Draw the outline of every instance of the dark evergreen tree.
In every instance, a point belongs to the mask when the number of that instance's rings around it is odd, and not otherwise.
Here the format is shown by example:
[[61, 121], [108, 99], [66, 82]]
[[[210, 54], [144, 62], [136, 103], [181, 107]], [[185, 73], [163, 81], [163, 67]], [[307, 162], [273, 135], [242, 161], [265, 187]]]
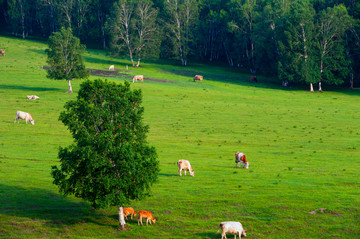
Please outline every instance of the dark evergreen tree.
[[159, 170], [159, 165], [155, 149], [148, 144], [146, 138], [148, 127], [143, 124], [142, 117], [144, 109], [141, 105], [142, 99], [141, 90], [131, 90], [128, 81], [122, 85], [100, 80], [82, 82], [77, 99], [66, 103], [65, 111], [61, 113], [59, 118], [70, 130], [74, 139], [74, 143], [68, 147], [59, 149], [60, 167], [52, 166], [52, 175], [54, 179], [54, 184], [58, 185], [61, 192], [66, 195], [73, 194], [90, 202], [94, 208], [106, 208], [110, 206], [118, 206], [119, 221], [123, 229], [125, 224], [123, 210], [123, 206], [128, 205], [131, 200], [140, 200], [149, 195], [151, 185], [156, 181]]

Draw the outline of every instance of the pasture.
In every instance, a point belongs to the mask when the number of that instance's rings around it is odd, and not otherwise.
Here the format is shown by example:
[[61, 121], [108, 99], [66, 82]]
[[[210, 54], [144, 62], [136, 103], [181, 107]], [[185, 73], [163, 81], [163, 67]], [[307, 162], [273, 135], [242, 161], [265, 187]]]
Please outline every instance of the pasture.
[[[72, 141], [71, 134], [58, 119], [66, 101], [76, 98], [81, 80], [72, 81], [74, 94], [67, 94], [68, 86], [66, 81], [48, 80], [42, 66], [46, 65], [46, 43], [0, 36], [0, 48], [6, 49], [6, 56], [0, 58], [0, 238], [7, 238], [178, 238], [220, 238], [221, 234], [216, 234], [220, 221], [241, 221], [249, 238], [360, 238], [360, 200], [360, 90], [327, 91], [310, 93], [304, 90], [283, 88], [267, 82], [266, 78], [260, 76], [257, 84], [249, 82], [249, 75], [237, 73], [228, 68], [217, 67], [195, 64], [185, 68], [164, 63], [145, 61], [140, 68], [131, 68], [126, 72], [127, 60], [111, 58], [102, 51], [88, 49], [84, 57], [87, 68], [105, 70], [112, 64], [122, 73], [106, 79], [121, 83], [135, 75], [144, 75], [145, 83], [137, 82], [132, 87], [143, 91], [144, 120], [150, 127], [147, 141], [157, 149], [161, 170], [157, 184], [153, 185], [152, 196], [142, 201], [134, 201], [130, 206], [137, 210], [150, 210], [158, 222], [150, 226], [138, 226], [135, 218], [125, 225], [129, 230], [120, 231], [116, 208], [93, 210], [88, 203], [72, 196], [66, 197], [61, 196], [50, 175], [51, 166], [60, 164], [57, 155], [59, 146], [68, 146]], [[176, 163], [180, 158], [189, 160], [195, 172], [195, 177], [186, 176], [178, 177]], [[238, 150], [244, 152], [250, 164], [249, 170], [235, 168], [234, 155]], [[13, 123], [18, 110], [31, 113], [36, 124]], [[204, 75], [203, 83], [192, 81], [195, 74]], [[36, 95], [41, 98], [35, 101], [26, 99], [26, 95]], [[308, 213], [321, 208], [326, 208], [324, 212]], [[90, 79], [105, 78], [91, 75]]]

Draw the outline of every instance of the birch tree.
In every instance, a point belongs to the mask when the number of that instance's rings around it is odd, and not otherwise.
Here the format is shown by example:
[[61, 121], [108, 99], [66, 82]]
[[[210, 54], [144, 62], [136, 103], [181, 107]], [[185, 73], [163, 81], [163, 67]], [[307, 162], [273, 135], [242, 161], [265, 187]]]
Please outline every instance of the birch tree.
[[348, 73], [348, 67], [349, 63], [346, 59], [346, 55], [343, 42], [344, 33], [350, 28], [350, 17], [345, 6], [339, 5], [324, 10], [319, 13], [317, 24], [318, 28], [319, 63], [320, 79], [318, 80], [319, 84], [319, 91], [322, 91], [322, 85], [323, 80], [329, 84], [341, 84]]

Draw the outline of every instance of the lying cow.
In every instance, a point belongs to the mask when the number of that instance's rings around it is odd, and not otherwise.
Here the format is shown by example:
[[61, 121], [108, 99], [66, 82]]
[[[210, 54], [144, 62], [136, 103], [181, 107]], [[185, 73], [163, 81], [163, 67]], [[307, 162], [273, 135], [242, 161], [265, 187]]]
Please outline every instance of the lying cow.
[[201, 75], [195, 75], [193, 79], [194, 82], [196, 82], [196, 80], [200, 80], [202, 83], [203, 79], [203, 76]]
[[178, 168], [178, 172], [181, 177], [182, 175], [182, 170], [184, 170], [185, 174], [186, 177], [186, 171], [189, 171], [191, 176], [194, 176], [194, 171], [191, 167], [190, 162], [187, 160], [182, 159], [177, 162]]
[[138, 81], [139, 80], [143, 82], [144, 80], [144, 79], [143, 75], [137, 75], [133, 77], [132, 81], [133, 83]]
[[242, 168], [246, 167], [247, 170], [249, 166], [249, 163], [246, 158], [245, 154], [241, 152], [237, 152], [235, 155], [235, 159], [236, 167], [239, 167], [239, 162], [240, 164], [241, 162], [241, 166], [240, 167]]
[[0, 54], [3, 56], [5, 56], [5, 50], [4, 49], [0, 49]]
[[222, 236], [221, 239], [227, 239], [226, 234], [227, 233], [235, 234], [234, 239], [236, 239], [236, 234], [238, 234], [240, 239], [242, 235], [243, 236], [246, 237], [246, 232], [243, 228], [242, 224], [239, 222], [232, 221], [229, 221], [225, 222], [221, 222], [219, 226], [219, 230], [217, 232], [218, 234], [221, 228], [222, 232]]
[[29, 95], [28, 94], [27, 99], [31, 99], [36, 100], [40, 98], [41, 97], [39, 97], [35, 95]]
[[250, 76], [250, 81], [253, 82], [257, 83], [258, 81], [256, 77], [257, 76]]
[[109, 71], [110, 70], [114, 71], [115, 67], [114, 69], [114, 65], [112, 65], [109, 67]]
[[29, 120], [31, 124], [34, 125], [34, 121], [30, 113], [25, 112], [21, 111], [17, 111], [16, 117], [14, 122], [14, 124], [17, 120], [19, 124], [19, 119], [25, 119], [26, 121], [26, 125]]

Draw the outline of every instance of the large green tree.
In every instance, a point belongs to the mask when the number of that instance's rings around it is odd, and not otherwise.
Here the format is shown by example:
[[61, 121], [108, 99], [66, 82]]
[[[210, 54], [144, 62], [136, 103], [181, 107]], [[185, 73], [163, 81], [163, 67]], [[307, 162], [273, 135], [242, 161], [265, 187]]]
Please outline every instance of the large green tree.
[[48, 58], [47, 57], [47, 62], [50, 66], [48, 72], [47, 77], [51, 79], [60, 80], [64, 79], [68, 81], [69, 89], [68, 93], [73, 93], [71, 84], [71, 80], [74, 79], [87, 78], [89, 75], [89, 71], [86, 70], [81, 54], [85, 52], [85, 45], [80, 44], [80, 40], [76, 37], [74, 37], [70, 28], [63, 28], [59, 32], [55, 32], [52, 36], [49, 37], [49, 49], [46, 50]]
[[129, 204], [131, 200], [140, 200], [149, 195], [151, 185], [156, 181], [159, 170], [159, 165], [155, 148], [148, 144], [146, 138], [148, 127], [143, 124], [142, 117], [144, 109], [141, 105], [142, 99], [141, 90], [131, 90], [128, 82], [117, 84], [101, 80], [89, 81], [82, 82], [77, 99], [66, 103], [65, 111], [61, 113], [59, 118], [70, 130], [74, 139], [74, 143], [68, 147], [59, 149], [60, 167], [53, 166], [52, 173], [55, 183], [63, 194], [73, 194], [90, 202], [94, 208], [105, 208], [111, 206], [118, 206], [119, 220], [123, 229], [125, 224], [123, 212], [123, 206]]

